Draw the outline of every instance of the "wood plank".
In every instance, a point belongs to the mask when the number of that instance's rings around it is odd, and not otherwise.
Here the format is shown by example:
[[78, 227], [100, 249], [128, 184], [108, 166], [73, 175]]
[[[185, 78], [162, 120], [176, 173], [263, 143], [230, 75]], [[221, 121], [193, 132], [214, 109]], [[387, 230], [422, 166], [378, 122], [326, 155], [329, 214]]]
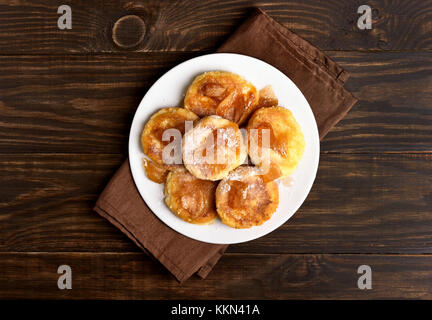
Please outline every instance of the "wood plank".
[[121, 55], [38, 56], [0, 57], [0, 67], [3, 71], [0, 82], [0, 146], [1, 152], [33, 152], [118, 153], [127, 151], [127, 138], [134, 113], [146, 91], [161, 75], [180, 62], [193, 56], [189, 54], [171, 54], [147, 54], [143, 56], [137, 54]]
[[[230, 246], [229, 252], [256, 253], [432, 253], [432, 236], [430, 231], [432, 227], [432, 154], [385, 154], [381, 155], [359, 154], [322, 154], [316, 181], [306, 201], [299, 211], [283, 226], [266, 236], [251, 242]], [[0, 155], [0, 252], [17, 251], [40, 251], [53, 252], [60, 251], [109, 252], [140, 251], [115, 228], [91, 210], [100, 192], [124, 158], [117, 155], [58, 155], [28, 154], [24, 155]]]
[[[198, 0], [162, 1], [157, 0], [132, 2], [127, 0], [114, 0], [99, 2], [91, 2], [83, 0], [75, 1], [70, 5], [72, 9], [72, 30], [59, 30], [57, 26], [59, 2], [47, 0], [28, 0], [14, 1], [0, 0], [0, 53], [116, 52], [125, 50], [115, 44], [112, 37], [112, 27], [120, 17], [127, 15], [135, 15], [141, 18], [147, 27], [142, 43], [127, 49], [139, 51], [194, 51], [214, 49], [245, 20], [254, 6], [262, 8], [278, 21], [323, 50], [395, 50], [432, 49], [432, 27], [430, 23], [432, 15], [432, 5], [430, 1], [416, 0], [406, 1], [402, 0], [390, 1], [371, 0], [367, 2], [373, 9], [373, 30], [359, 30], [357, 26], [359, 1], [353, 0], [341, 2], [337, 0], [324, 1], [306, 0], [293, 0], [288, 2], [283, 0], [263, 1]], [[130, 34], [136, 33], [138, 29], [130, 28]]]
[[99, 251], [133, 251], [140, 252], [138, 248], [124, 235], [92, 210], [98, 195], [125, 158], [118, 155], [43, 155], [36, 154], [24, 156], [14, 155], [2, 157], [0, 172], [1, 189], [0, 196], [0, 229], [8, 232], [0, 236], [0, 251]]
[[[63, 299], [313, 299], [364, 299], [403, 298], [432, 299], [431, 269], [432, 255], [311, 255], [250, 255], [228, 254], [224, 256], [205, 281], [194, 276], [183, 284], [178, 284], [163, 267], [142, 254], [98, 253], [0, 253], [0, 298]], [[72, 290], [58, 290], [57, 285], [58, 276], [57, 267], [67, 263], [72, 269]], [[358, 266], [366, 264], [372, 268], [372, 290], [359, 290], [356, 282], [360, 276], [357, 272]]]
[[[0, 153], [54, 152], [63, 153], [126, 153], [129, 130], [133, 115], [142, 97], [153, 82], [166, 71], [178, 63], [194, 56], [199, 53], [131, 53], [127, 54], [96, 55], [0, 56], [0, 69], [4, 71], [0, 76]], [[432, 53], [397, 53], [393, 52], [379, 53], [333, 52], [327, 52], [353, 75], [346, 85], [360, 100], [350, 113], [335, 127], [322, 144], [322, 152], [375, 152], [432, 151]]]
[[341, 152], [428, 151], [432, 151], [432, 53], [412, 53], [408, 54], [394, 53], [351, 53], [331, 52], [330, 55], [344, 68], [350, 72], [351, 76], [345, 87], [357, 97], [359, 101], [343, 120], [334, 127], [321, 144], [321, 150], [325, 152]]

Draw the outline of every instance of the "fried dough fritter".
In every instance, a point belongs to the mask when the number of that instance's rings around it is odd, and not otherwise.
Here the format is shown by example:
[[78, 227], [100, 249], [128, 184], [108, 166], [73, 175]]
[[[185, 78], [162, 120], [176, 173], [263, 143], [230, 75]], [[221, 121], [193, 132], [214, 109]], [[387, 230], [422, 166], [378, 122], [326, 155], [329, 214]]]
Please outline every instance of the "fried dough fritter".
[[[180, 164], [166, 164], [163, 160], [163, 153], [164, 147], [168, 145], [171, 141], [162, 141], [163, 133], [168, 129], [178, 129], [183, 136], [185, 129], [185, 121], [195, 121], [199, 119], [197, 115], [190, 111], [183, 108], [173, 107], [168, 108], [162, 108], [152, 115], [145, 125], [144, 129], [141, 136], [141, 143], [144, 153], [154, 162], [167, 168], [168, 169], [173, 170], [184, 167]], [[179, 141], [179, 146], [181, 146], [181, 141]]]
[[227, 176], [229, 172], [242, 164], [247, 156], [246, 148], [243, 136], [237, 124], [215, 115], [203, 118], [197, 122], [193, 129], [188, 131], [184, 136], [183, 141], [183, 163], [187, 170], [197, 178], [205, 180], [220, 180]]
[[217, 215], [215, 204], [215, 190], [218, 183], [211, 181], [198, 179], [184, 169], [183, 170], [171, 171], [168, 175], [165, 186], [165, 201], [170, 210], [180, 218], [185, 221], [196, 224], [210, 224], [216, 219]]
[[214, 71], [204, 73], [196, 77], [188, 89], [185, 96], [184, 103], [185, 108], [192, 111], [201, 117], [212, 115], [217, 115], [241, 125], [255, 109], [258, 103], [259, 95], [256, 88], [250, 83], [237, 74], [223, 71]]
[[[253, 163], [258, 166], [263, 167], [266, 161], [266, 153], [270, 157], [267, 162], [270, 173], [273, 177], [273, 179], [286, 177], [293, 173], [302, 157], [305, 149], [305, 140], [300, 127], [293, 115], [288, 109], [277, 106], [272, 107], [261, 108], [256, 111], [249, 120], [247, 128], [249, 148], [248, 149], [249, 155]], [[263, 129], [268, 129], [270, 142], [268, 147], [263, 144]]]
[[165, 166], [158, 164], [151, 160], [144, 158], [143, 159], [143, 166], [145, 170], [146, 175], [148, 179], [156, 183], [160, 184], [164, 183], [169, 172], [169, 171]]
[[269, 220], [278, 207], [279, 201], [279, 193], [277, 184], [273, 181], [265, 183], [261, 177], [257, 173], [258, 171], [256, 167], [246, 166], [241, 166], [232, 172], [224, 179], [219, 184], [216, 190], [216, 206], [219, 216], [224, 224], [234, 228], [248, 228], [260, 225]]

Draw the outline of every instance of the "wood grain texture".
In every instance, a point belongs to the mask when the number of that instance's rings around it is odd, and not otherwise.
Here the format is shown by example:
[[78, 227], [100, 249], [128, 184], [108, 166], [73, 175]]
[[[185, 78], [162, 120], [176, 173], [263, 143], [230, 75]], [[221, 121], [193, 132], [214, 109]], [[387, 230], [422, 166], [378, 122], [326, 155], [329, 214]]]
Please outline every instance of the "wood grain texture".
[[[0, 69], [4, 71], [0, 76], [0, 153], [54, 152], [63, 153], [126, 153], [129, 130], [133, 115], [141, 99], [152, 83], [171, 67], [197, 54], [191, 53], [154, 53], [140, 54], [129, 53], [105, 55], [0, 56]], [[365, 53], [332, 51], [328, 53], [352, 74], [346, 85], [360, 100], [350, 112], [328, 135], [322, 143], [322, 152], [394, 152], [413, 151], [417, 152], [432, 151], [432, 53]]]
[[[257, 253], [432, 253], [432, 187], [432, 154], [385, 154], [381, 155], [359, 154], [322, 154], [317, 178], [310, 194], [300, 210], [283, 226], [266, 236], [251, 242], [230, 246], [229, 252]], [[2, 189], [0, 205], [0, 251], [39, 251], [122, 252], [126, 251], [139, 252], [137, 248], [119, 231], [91, 210], [99, 194], [124, 158], [118, 155], [0, 155], [0, 185], [7, 186]]]
[[368, 53], [351, 53], [331, 52], [330, 56], [351, 73], [351, 77], [344, 86], [360, 100], [354, 107], [330, 132], [321, 143], [321, 150], [325, 152], [373, 152], [394, 151], [401, 152], [432, 151], [432, 53]]
[[[432, 256], [400, 255], [330, 255], [326, 254], [312, 255], [255, 255], [225, 254], [205, 281], [195, 277], [180, 285], [159, 265], [142, 254], [131, 253], [0, 253], [0, 298], [65, 299], [333, 299], [358, 299], [407, 298], [432, 299], [431, 268]], [[58, 290], [57, 285], [57, 267], [67, 263], [72, 269], [72, 290]], [[357, 270], [363, 263], [372, 267], [372, 290], [360, 290], [357, 286], [358, 277]]]
[[78, 0], [70, 4], [72, 9], [72, 30], [58, 30], [57, 20], [60, 16], [57, 12], [58, 2], [47, 0], [24, 0], [16, 1], [0, 0], [0, 53], [14, 53], [105, 52], [123, 51], [124, 48], [117, 46], [112, 39], [112, 28], [116, 21], [123, 16], [132, 14], [141, 17], [144, 21], [148, 30], [142, 43], [129, 49], [137, 51], [196, 51], [213, 49], [238, 27], [250, 13], [252, 7], [261, 7], [278, 21], [321, 49], [326, 50], [416, 50], [432, 48], [432, 2], [421, 0], [372, 0], [367, 2], [373, 9], [373, 30], [358, 30], [357, 25], [358, 17], [357, 8], [364, 3], [357, 0], [342, 1], [336, 0], [323, 1], [305, 0], [245, 1], [215, 0], [208, 1], [194, 0], [174, 1], [170, 0], [132, 1], [126, 0], [94, 1]]
[[166, 71], [192, 55], [176, 54], [150, 54], [143, 57], [136, 54], [126, 55], [34, 56], [0, 57], [0, 68], [3, 67], [3, 81], [0, 81], [0, 116], [2, 135], [0, 144], [1, 152], [72, 152], [76, 153], [101, 152], [115, 153], [126, 152], [128, 132], [136, 109], [148, 88]]
[[[77, 1], [72, 2], [73, 30], [58, 30], [57, 25], [59, 2], [47, 0], [0, 0], [0, 180], [0, 298], [73, 299], [338, 299], [417, 298], [432, 299], [432, 160], [432, 1], [372, 0], [367, 2], [373, 9], [373, 30], [361, 31], [357, 28], [357, 8], [364, 2], [357, 0], [339, 1], [294, 0], [290, 1], [218, 0]], [[214, 50], [247, 18], [253, 7], [261, 7], [276, 20], [327, 53], [352, 75], [345, 87], [361, 100], [354, 108], [328, 135], [321, 145], [321, 159], [317, 179], [305, 203], [292, 219], [271, 234], [251, 242], [232, 246], [205, 281], [194, 277], [180, 286], [162, 266], [147, 257], [122, 233], [90, 209], [115, 171], [125, 159], [129, 129], [134, 112], [148, 88], [167, 70], [185, 60]], [[57, 290], [57, 266], [68, 263], [73, 269], [73, 290]], [[357, 268], [363, 264], [371, 265], [373, 272], [373, 290], [359, 290]], [[135, 23], [117, 23], [117, 33], [112, 31], [116, 21], [131, 14]]]

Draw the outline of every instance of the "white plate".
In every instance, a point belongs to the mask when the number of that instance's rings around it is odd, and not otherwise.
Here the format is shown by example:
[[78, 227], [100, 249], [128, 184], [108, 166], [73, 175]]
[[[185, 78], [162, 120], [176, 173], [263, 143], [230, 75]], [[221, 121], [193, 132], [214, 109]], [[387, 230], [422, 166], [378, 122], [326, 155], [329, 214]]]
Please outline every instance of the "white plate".
[[[319, 161], [319, 138], [318, 131], [314, 116], [308, 103], [302, 93], [290, 79], [274, 67], [264, 62], [254, 58], [237, 54], [217, 53], [202, 56], [189, 60], [178, 65], [163, 75], [146, 93], [137, 110], [132, 123], [129, 140], [129, 158], [132, 174], [136, 185], [142, 197], [148, 206], [160, 220], [173, 229], [186, 236], [204, 242], [220, 244], [230, 244], [243, 242], [255, 239], [265, 235], [276, 229], [288, 220], [298, 209], [307, 197], [315, 178]], [[188, 223], [175, 216], [164, 203], [163, 185], [154, 183], [147, 178], [142, 163], [143, 153], [140, 142], [140, 136], [144, 126], [150, 116], [160, 108], [176, 106], [182, 106], [185, 91], [195, 77], [205, 71], [222, 70], [232, 72], [240, 75], [255, 85], [258, 90], [267, 85], [271, 85], [278, 99], [280, 105], [291, 110], [303, 131], [306, 143], [304, 155], [297, 169], [293, 175], [294, 185], [288, 188], [279, 183], [279, 207], [270, 220], [261, 225], [247, 229], [235, 229], [222, 224], [218, 218], [212, 225], [196, 225]]]

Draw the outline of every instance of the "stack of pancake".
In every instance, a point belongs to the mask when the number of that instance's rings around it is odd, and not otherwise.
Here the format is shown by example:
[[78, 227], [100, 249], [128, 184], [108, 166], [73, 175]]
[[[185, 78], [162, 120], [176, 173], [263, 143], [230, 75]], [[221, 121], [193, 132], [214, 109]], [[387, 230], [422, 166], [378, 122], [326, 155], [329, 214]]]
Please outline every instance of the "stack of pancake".
[[153, 114], [145, 125], [141, 138], [142, 148], [148, 158], [144, 159], [147, 176], [156, 183], [165, 183], [165, 202], [172, 212], [180, 218], [190, 223], [199, 224], [209, 224], [219, 217], [224, 224], [234, 228], [247, 228], [260, 225], [269, 219], [277, 209], [279, 201], [279, 194], [277, 180], [290, 176], [295, 170], [304, 152], [305, 143], [301, 128], [289, 110], [278, 105], [278, 100], [269, 86], [258, 91], [255, 86], [238, 75], [222, 71], [213, 71], [198, 75], [187, 89], [184, 101], [184, 107], [171, 107], [163, 108]]

